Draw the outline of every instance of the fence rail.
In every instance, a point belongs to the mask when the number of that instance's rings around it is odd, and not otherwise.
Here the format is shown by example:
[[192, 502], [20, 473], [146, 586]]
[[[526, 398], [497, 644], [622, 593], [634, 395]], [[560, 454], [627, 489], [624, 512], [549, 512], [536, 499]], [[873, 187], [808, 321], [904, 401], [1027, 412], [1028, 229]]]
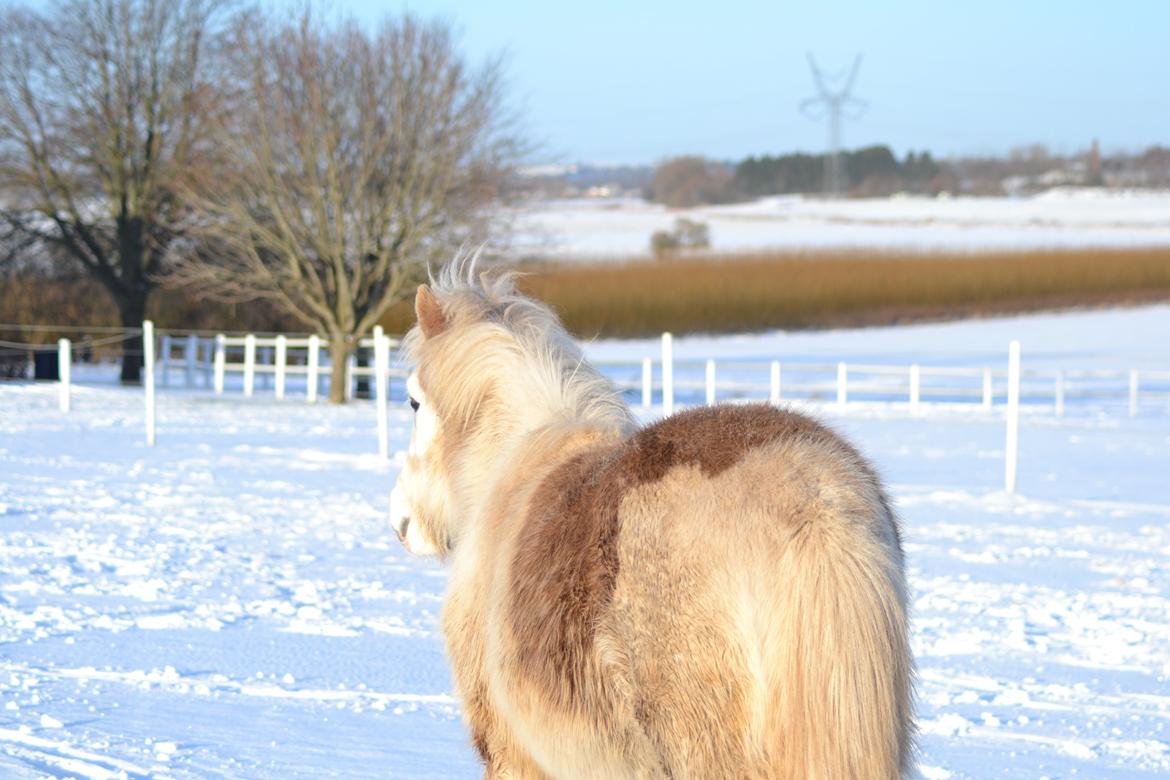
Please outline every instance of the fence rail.
[[[809, 362], [768, 360], [674, 358], [670, 334], [663, 335], [661, 358], [602, 360], [592, 362], [622, 391], [640, 392], [643, 407], [650, 407], [657, 395], [665, 413], [678, 402], [689, 404], [728, 401], [821, 401], [843, 406], [859, 402], [899, 404], [916, 411], [929, 404], [960, 404], [988, 412], [1008, 406], [1010, 389], [1010, 367], [968, 367], [836, 362]], [[1019, 372], [1020, 403], [1031, 408], [1047, 406], [1056, 416], [1064, 416], [1068, 402], [1127, 400], [1129, 416], [1137, 416], [1143, 403], [1170, 399], [1170, 370], [1077, 369], [1021, 368]]]
[[[673, 358], [670, 335], [663, 334], [662, 356], [600, 360], [593, 363], [610, 377], [617, 389], [635, 394], [646, 408], [658, 398], [668, 413], [677, 401], [688, 404], [756, 400], [762, 401], [809, 400], [847, 405], [858, 402], [903, 404], [914, 410], [928, 404], [967, 404], [989, 411], [1007, 404], [1008, 368], [769, 360]], [[315, 402], [332, 376], [326, 340], [309, 334], [215, 334], [186, 331], [156, 331], [156, 370], [161, 387], [209, 388], [219, 395], [231, 389], [252, 397], [258, 390], [271, 391], [277, 399], [296, 394]], [[1130, 416], [1137, 416], [1144, 405], [1170, 399], [1170, 370], [1127, 369], [1023, 368], [1020, 372], [1020, 403], [1031, 407], [1046, 406], [1059, 417], [1071, 402], [1126, 401]], [[63, 338], [56, 344], [5, 343], [8, 351], [54, 353], [66, 378], [71, 356], [100, 342], [114, 344], [142, 330], [101, 329], [102, 337], [83, 336], [81, 342]], [[345, 398], [354, 398], [358, 383], [378, 378], [375, 366], [376, 336], [360, 339], [361, 354], [351, 354], [344, 374]], [[387, 380], [402, 379], [407, 372], [398, 367], [387, 366]], [[67, 332], [63, 327], [39, 326], [41, 330]], [[389, 338], [388, 349], [393, 350], [400, 342]]]
[[[213, 337], [204, 337], [193, 333], [182, 335], [163, 333], [161, 337], [159, 369], [163, 387], [170, 387], [173, 374], [178, 371], [186, 387], [212, 387], [217, 395], [225, 393], [227, 376], [239, 373], [244, 396], [254, 396], [258, 377], [272, 377], [271, 386], [277, 399], [285, 399], [289, 376], [304, 377], [304, 395], [308, 402], [317, 401], [322, 377], [332, 377], [327, 345], [319, 336], [276, 335], [272, 336], [218, 334]], [[355, 386], [361, 378], [376, 378], [376, 367], [362, 364], [357, 354], [351, 354], [345, 370], [345, 398], [352, 399], [355, 395]], [[387, 338], [389, 351], [400, 343], [385, 336], [378, 327], [374, 336], [359, 340], [358, 349], [372, 352], [377, 349], [377, 339]], [[404, 371], [388, 366], [388, 376], [405, 376]]]
[[[662, 335], [660, 358], [598, 360], [593, 362], [621, 390], [640, 394], [643, 408], [652, 406], [656, 392], [664, 415], [672, 414], [677, 402], [688, 404], [748, 401], [814, 400], [844, 408], [859, 403], [902, 405], [916, 412], [926, 405], [963, 405], [989, 413], [1002, 405], [1008, 424], [1004, 487], [1014, 493], [1018, 443], [1018, 416], [1021, 405], [1048, 406], [1056, 416], [1064, 416], [1068, 400], [1126, 401], [1130, 418], [1138, 415], [1143, 402], [1170, 401], [1170, 370], [1022, 368], [1018, 342], [1011, 342], [1006, 368], [753, 360], [674, 359], [672, 335]], [[148, 321], [141, 330], [131, 329], [100, 338], [101, 344], [143, 335], [147, 441], [155, 443], [155, 381], [172, 388], [177, 373], [186, 388], [211, 388], [217, 396], [227, 392], [229, 376], [240, 375], [239, 388], [247, 398], [256, 394], [257, 379], [279, 399], [286, 398], [290, 377], [304, 378], [304, 398], [311, 403], [318, 398], [323, 376], [333, 377], [326, 343], [316, 334], [219, 334], [209, 336], [194, 332], [156, 332]], [[377, 403], [378, 452], [388, 457], [387, 407], [392, 379], [405, 377], [407, 371], [391, 365], [390, 351], [401, 343], [376, 328], [372, 336], [360, 340], [344, 366], [344, 397], [353, 399], [358, 381], [369, 380]], [[71, 411], [72, 353], [98, 343], [94, 338], [77, 345], [62, 337], [55, 345], [6, 343], [8, 351], [56, 352], [60, 387], [59, 404], [62, 413]]]

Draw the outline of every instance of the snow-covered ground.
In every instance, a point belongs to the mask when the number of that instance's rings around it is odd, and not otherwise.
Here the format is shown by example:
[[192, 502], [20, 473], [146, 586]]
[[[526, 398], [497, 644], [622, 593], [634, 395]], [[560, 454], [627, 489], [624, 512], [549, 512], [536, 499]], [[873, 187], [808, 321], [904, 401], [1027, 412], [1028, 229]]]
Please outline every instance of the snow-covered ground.
[[[71, 414], [60, 414], [53, 385], [0, 384], [0, 777], [475, 778], [479, 771], [463, 730], [437, 630], [445, 576], [440, 566], [402, 553], [384, 517], [395, 465], [377, 459], [373, 405], [361, 401], [343, 408], [175, 390], [160, 391], [158, 447], [143, 445], [141, 392], [95, 383], [75, 389]], [[897, 406], [811, 407], [872, 457], [889, 483], [903, 521], [914, 597], [914, 649], [918, 659], [921, 771], [923, 778], [1166, 777], [1170, 769], [1170, 400], [1163, 399], [1130, 420], [1119, 403], [1081, 402], [1063, 420], [1038, 410], [1023, 419], [1019, 497], [1002, 494], [1003, 417], [938, 405], [915, 415]], [[675, 347], [682, 357], [802, 357], [962, 363], [1002, 362], [1007, 338], [1021, 338], [1027, 361], [1050, 366], [1170, 368], [1170, 306], [1145, 309], [852, 331], [679, 339]], [[651, 342], [597, 342], [588, 348], [598, 358], [640, 357], [658, 348]], [[395, 409], [391, 441], [403, 447], [410, 415]]]
[[943, 199], [920, 197], [844, 200], [828, 200], [795, 196], [770, 197], [749, 203], [675, 210], [633, 199], [596, 199], [558, 200], [532, 204], [517, 215], [518, 234], [513, 252], [570, 259], [607, 259], [648, 254], [651, 233], [670, 228], [679, 216], [709, 224], [712, 248], [719, 251], [790, 250], [846, 248], [972, 251], [1064, 247], [1164, 246], [1170, 244], [1170, 192], [1058, 189], [1034, 197], [962, 198]]

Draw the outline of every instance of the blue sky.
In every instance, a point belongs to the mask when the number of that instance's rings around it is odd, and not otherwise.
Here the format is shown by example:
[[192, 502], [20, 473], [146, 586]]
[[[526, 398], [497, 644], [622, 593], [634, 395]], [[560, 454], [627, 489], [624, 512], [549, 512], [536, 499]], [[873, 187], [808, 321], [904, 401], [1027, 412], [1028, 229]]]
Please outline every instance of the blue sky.
[[1098, 137], [1104, 149], [1139, 149], [1154, 143], [1170, 144], [1170, 0], [1032, 0], [775, 2], [662, 2], [558, 2], [554, 0], [414, 0], [410, 3], [334, 0], [335, 6], [368, 21], [401, 10], [449, 19], [459, 30], [464, 51], [474, 59], [505, 51], [513, 90], [545, 159], [594, 162], [646, 162], [686, 152], [733, 160], [751, 154], [823, 149], [826, 127], [801, 115], [798, 103], [814, 92], [805, 57], [811, 51], [826, 71], [844, 70], [859, 51], [864, 57], [855, 92], [870, 105], [864, 116], [843, 128], [847, 147], [886, 142], [900, 152], [926, 148], [939, 155], [1002, 153], [1016, 146], [1041, 142], [1060, 152], [1077, 151]]

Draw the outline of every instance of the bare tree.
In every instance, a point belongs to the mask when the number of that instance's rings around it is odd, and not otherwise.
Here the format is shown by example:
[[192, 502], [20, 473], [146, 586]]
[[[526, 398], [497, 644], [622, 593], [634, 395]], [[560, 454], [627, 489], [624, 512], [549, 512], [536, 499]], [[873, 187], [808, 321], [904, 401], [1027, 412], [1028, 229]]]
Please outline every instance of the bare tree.
[[241, 76], [236, 102], [217, 142], [228, 160], [225, 169], [192, 179], [189, 198], [200, 214], [201, 240], [176, 260], [175, 283], [195, 286], [223, 299], [270, 299], [328, 340], [332, 365], [331, 401], [343, 402], [345, 364], [360, 338], [409, 291], [429, 262], [443, 260], [462, 243], [481, 240], [504, 182], [521, 150], [505, 100], [499, 60], [472, 69], [458, 53], [449, 26], [408, 16], [387, 18], [372, 34], [351, 20], [329, 23], [307, 13], [295, 21], [253, 17], [240, 23], [234, 39], [232, 72]]
[[[61, 0], [42, 11], [10, 6], [0, 12], [0, 191], [4, 200], [3, 218], [8, 227], [45, 245], [47, 257], [68, 257], [96, 278], [113, 299], [124, 327], [139, 328], [162, 261], [181, 224], [175, 181], [206, 154], [204, 122], [210, 96], [208, 51], [223, 4], [220, 0]], [[121, 378], [130, 383], [140, 381], [141, 338], [127, 342]]]
[[700, 205], [723, 202], [729, 199], [732, 173], [727, 166], [696, 156], [683, 156], [664, 160], [656, 166], [650, 188], [653, 200], [674, 208], [688, 208]]

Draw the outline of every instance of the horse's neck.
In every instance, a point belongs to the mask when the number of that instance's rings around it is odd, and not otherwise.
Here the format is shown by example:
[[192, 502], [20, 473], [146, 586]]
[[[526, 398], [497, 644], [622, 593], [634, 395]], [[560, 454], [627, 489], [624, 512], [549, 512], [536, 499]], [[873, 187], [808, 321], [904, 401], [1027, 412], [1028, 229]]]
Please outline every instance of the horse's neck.
[[522, 451], [518, 453], [518, 467], [522, 468], [534, 464], [540, 464], [542, 471], [560, 464], [568, 460], [584, 449], [607, 445], [614, 445], [628, 437], [631, 432], [619, 427], [575, 423], [551, 425], [531, 432], [522, 443]]
[[520, 484], [551, 471], [584, 449], [600, 446], [617, 444], [633, 432], [621, 427], [591, 424], [580, 422], [558, 422], [529, 431], [518, 437], [514, 445], [500, 452], [490, 492], [494, 493], [502, 484]]
[[527, 495], [560, 466], [582, 452], [600, 447], [617, 446], [632, 433], [624, 427], [590, 425], [578, 422], [553, 424], [531, 431], [519, 438], [515, 446], [503, 450], [487, 484], [479, 486], [481, 493], [468, 508], [470, 519], [456, 543], [450, 563], [452, 583], [464, 582], [469, 578], [476, 578], [479, 567], [484, 564], [485, 545], [491, 546], [498, 535], [495, 525], [503, 515], [506, 521], [523, 520], [507, 509], [515, 509], [526, 502]]
[[558, 422], [529, 431], [517, 437], [511, 446], [502, 446], [496, 455], [496, 462], [490, 470], [490, 478], [478, 487], [483, 491], [477, 502], [476, 513], [484, 511], [501, 493], [540, 479], [582, 451], [601, 446], [614, 446], [633, 433], [624, 427], [597, 425], [580, 422]]

